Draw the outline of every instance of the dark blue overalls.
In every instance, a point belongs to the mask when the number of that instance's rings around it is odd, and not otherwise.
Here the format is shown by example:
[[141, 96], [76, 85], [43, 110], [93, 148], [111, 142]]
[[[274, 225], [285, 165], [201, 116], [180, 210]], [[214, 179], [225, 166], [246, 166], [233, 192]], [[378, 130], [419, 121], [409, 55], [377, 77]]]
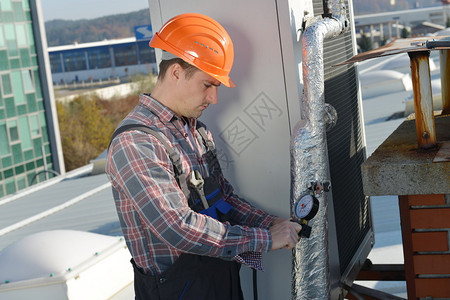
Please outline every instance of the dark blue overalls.
[[[136, 300], [176, 300], [180, 299], [191, 300], [243, 300], [239, 274], [240, 264], [233, 261], [226, 261], [219, 258], [183, 253], [168, 270], [157, 276], [147, 275], [132, 261], [134, 272], [134, 285]], [[202, 179], [199, 173], [194, 172], [188, 186], [185, 173], [183, 172], [179, 154], [166, 142], [160, 133], [144, 125], [128, 124], [117, 129], [111, 140], [120, 133], [129, 130], [140, 130], [153, 135], [164, 145], [174, 166], [174, 171], [179, 185], [189, 201], [189, 206], [195, 211], [209, 216], [221, 221], [225, 221], [228, 213], [231, 209], [231, 205], [224, 201], [219, 185], [220, 166], [218, 162], [214, 145], [207, 137], [206, 130], [202, 127], [197, 128], [207, 149], [204, 158], [208, 164], [209, 177]]]

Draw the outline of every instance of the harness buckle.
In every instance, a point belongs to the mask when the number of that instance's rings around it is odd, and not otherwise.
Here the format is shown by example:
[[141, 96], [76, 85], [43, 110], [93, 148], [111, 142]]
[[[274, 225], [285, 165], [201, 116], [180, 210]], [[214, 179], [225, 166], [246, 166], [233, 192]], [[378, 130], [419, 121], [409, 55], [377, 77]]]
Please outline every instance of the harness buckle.
[[204, 209], [208, 209], [209, 205], [204, 194], [203, 185], [204, 187], [204, 180], [202, 176], [198, 170], [196, 170], [191, 173], [191, 177], [189, 181], [190, 186], [196, 190], [201, 200], [204, 207]]

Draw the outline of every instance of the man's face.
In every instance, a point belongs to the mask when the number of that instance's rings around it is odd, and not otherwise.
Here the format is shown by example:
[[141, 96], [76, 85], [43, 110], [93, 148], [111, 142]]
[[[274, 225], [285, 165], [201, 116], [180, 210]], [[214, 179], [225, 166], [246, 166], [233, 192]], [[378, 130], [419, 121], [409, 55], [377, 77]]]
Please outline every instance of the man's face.
[[179, 93], [179, 101], [177, 102], [176, 113], [182, 116], [192, 118], [196, 118], [200, 117], [203, 111], [211, 104], [217, 104], [218, 100], [217, 95], [217, 90], [220, 85], [220, 82], [201, 70], [194, 72], [190, 78], [186, 78], [184, 73], [180, 76], [180, 80], [177, 85]]

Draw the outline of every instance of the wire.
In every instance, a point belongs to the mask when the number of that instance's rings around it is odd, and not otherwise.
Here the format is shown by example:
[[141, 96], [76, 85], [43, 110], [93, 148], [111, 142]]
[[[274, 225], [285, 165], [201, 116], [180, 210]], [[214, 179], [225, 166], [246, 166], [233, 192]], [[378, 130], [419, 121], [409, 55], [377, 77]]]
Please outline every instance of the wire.
[[253, 290], [254, 300], [258, 300], [258, 296], [257, 283], [257, 270], [255, 269], [253, 269]]

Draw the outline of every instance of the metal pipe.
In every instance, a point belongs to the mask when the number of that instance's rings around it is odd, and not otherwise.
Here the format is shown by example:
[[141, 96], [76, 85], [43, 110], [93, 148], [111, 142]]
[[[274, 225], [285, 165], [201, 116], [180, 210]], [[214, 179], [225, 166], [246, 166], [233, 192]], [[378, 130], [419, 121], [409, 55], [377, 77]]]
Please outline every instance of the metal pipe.
[[441, 79], [442, 101], [442, 115], [446, 115], [450, 114], [450, 61], [449, 57], [450, 53], [450, 50], [440, 50], [440, 69]]
[[[325, 110], [324, 83], [323, 41], [327, 38], [338, 36], [347, 28], [348, 23], [345, 12], [345, 6], [341, 0], [328, 1], [328, 8], [331, 12], [331, 18], [326, 17], [310, 24], [305, 30], [302, 37], [303, 49], [302, 63], [303, 67], [303, 80], [304, 84], [301, 111], [301, 119], [295, 126], [291, 141], [291, 213], [294, 208], [301, 196], [308, 192], [308, 187], [312, 181], [326, 181], [328, 164], [327, 155]], [[312, 226], [312, 232], [309, 239], [302, 239], [293, 251], [292, 299], [328, 299], [330, 294], [328, 239], [327, 200], [325, 192], [317, 197], [321, 203], [318, 215], [308, 223]]]
[[437, 146], [433, 107], [432, 94], [430, 71], [429, 61], [430, 51], [419, 51], [417, 52], [407, 52], [410, 58], [411, 72], [414, 96], [415, 117], [416, 123], [416, 131], [419, 149], [429, 149]]

